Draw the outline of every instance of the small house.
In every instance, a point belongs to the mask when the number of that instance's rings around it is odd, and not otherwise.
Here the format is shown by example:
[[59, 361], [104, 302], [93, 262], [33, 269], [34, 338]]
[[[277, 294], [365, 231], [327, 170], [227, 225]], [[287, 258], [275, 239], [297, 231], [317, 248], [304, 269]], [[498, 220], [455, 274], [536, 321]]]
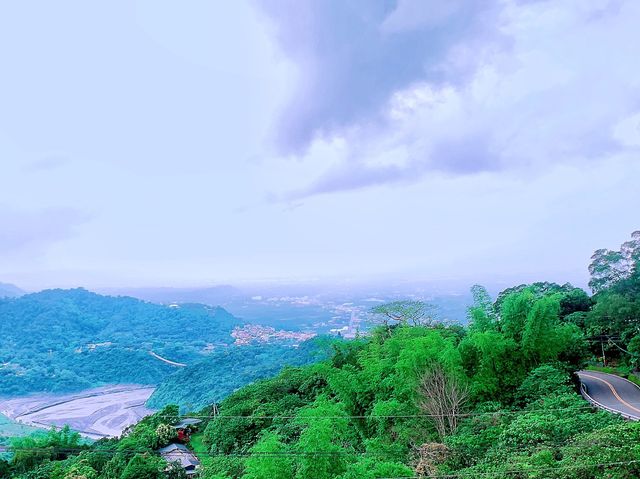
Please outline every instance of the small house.
[[176, 430], [178, 439], [181, 442], [189, 442], [192, 433], [197, 430], [197, 426], [202, 420], [195, 418], [184, 418], [178, 423], [173, 426]]
[[200, 462], [196, 456], [183, 444], [172, 443], [167, 446], [160, 449], [158, 451], [163, 458], [169, 463], [177, 462], [185, 471], [188, 477], [191, 477], [197, 474], [197, 470], [200, 466]]

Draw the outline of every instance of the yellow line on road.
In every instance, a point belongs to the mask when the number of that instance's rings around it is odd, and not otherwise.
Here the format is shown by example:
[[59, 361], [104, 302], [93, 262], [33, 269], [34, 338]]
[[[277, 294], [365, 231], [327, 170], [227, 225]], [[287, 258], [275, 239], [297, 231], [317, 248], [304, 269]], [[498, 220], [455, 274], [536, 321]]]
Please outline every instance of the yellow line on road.
[[600, 381], [606, 384], [609, 388], [617, 400], [618, 400], [623, 404], [637, 412], [640, 413], [640, 409], [633, 406], [620, 397], [614, 386], [609, 382], [601, 378], [587, 374], [582, 373], [579, 375]]

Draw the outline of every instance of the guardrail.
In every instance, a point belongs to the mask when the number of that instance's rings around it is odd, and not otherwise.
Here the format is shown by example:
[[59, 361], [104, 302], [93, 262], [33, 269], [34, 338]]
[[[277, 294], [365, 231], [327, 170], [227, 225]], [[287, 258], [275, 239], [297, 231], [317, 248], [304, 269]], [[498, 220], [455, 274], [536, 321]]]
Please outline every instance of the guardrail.
[[628, 420], [639, 421], [638, 417], [629, 414], [609, 407], [599, 402], [594, 399], [588, 394], [587, 389], [584, 383], [580, 380], [580, 389], [582, 397], [587, 401], [593, 406], [597, 408], [605, 410], [612, 413], [617, 414]]

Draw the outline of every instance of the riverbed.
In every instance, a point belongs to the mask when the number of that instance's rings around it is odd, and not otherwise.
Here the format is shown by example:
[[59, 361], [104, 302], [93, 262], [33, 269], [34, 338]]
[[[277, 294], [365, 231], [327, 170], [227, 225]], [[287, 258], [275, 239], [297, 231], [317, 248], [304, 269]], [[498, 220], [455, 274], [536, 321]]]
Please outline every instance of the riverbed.
[[153, 387], [137, 385], [115, 385], [85, 390], [71, 394], [39, 394], [7, 399], [0, 399], [0, 413], [19, 423], [41, 428], [60, 427], [67, 425], [84, 436], [93, 439], [120, 436], [125, 428], [136, 423], [144, 417], [155, 412], [144, 405], [154, 391]]

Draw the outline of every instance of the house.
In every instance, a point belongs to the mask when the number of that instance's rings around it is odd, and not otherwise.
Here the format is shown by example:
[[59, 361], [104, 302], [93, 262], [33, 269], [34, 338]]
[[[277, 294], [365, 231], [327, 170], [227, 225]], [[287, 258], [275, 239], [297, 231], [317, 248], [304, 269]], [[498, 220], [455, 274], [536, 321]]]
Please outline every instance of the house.
[[173, 426], [176, 430], [178, 439], [181, 442], [189, 442], [191, 434], [197, 429], [197, 425], [202, 421], [196, 418], [184, 418], [178, 423]]
[[187, 447], [182, 444], [173, 443], [158, 450], [158, 451], [163, 458], [169, 463], [176, 462], [183, 467], [188, 477], [191, 477], [197, 474], [197, 470], [200, 466], [200, 462], [197, 458]]
[[191, 428], [195, 428], [196, 425], [202, 422], [200, 419], [186, 417], [188, 418], [183, 418], [180, 422], [174, 425], [174, 426], [177, 430], [182, 429]]

